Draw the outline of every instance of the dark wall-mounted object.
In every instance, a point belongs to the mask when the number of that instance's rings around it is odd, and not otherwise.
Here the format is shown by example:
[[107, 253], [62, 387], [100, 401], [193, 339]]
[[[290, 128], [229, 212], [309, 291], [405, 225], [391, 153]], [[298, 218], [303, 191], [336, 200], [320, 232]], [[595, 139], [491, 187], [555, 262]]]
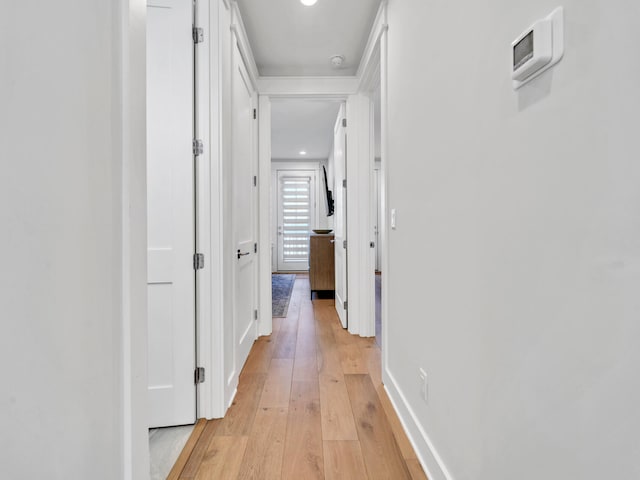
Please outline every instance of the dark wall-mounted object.
[[331, 190], [328, 187], [328, 183], [326, 170], [325, 166], [323, 166], [324, 176], [324, 182], [326, 193], [327, 216], [332, 216], [334, 212], [334, 202]]

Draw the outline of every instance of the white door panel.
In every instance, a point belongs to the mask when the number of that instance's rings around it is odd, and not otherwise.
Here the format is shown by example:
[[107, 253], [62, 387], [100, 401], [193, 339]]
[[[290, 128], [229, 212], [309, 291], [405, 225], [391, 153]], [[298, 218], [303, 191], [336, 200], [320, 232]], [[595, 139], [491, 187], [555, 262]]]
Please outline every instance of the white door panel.
[[148, 375], [150, 428], [195, 423], [195, 388], [193, 378], [195, 363], [195, 284], [192, 260], [194, 241], [193, 161], [191, 146], [193, 131], [193, 46], [191, 37], [192, 5], [191, 0], [154, 0], [147, 3], [147, 157], [148, 243]]
[[334, 152], [335, 186], [334, 190], [336, 194], [335, 203], [335, 276], [335, 306], [341, 322], [345, 329], [348, 325], [348, 316], [346, 307], [347, 299], [347, 250], [344, 246], [346, 240], [347, 208], [346, 188], [342, 185], [346, 178], [346, 129], [343, 125], [343, 121], [346, 117], [346, 113], [344, 103], [340, 109], [334, 132]]
[[235, 370], [236, 374], [242, 369], [254, 341], [257, 337], [257, 322], [254, 316], [256, 306], [257, 256], [254, 251], [256, 235], [257, 189], [254, 185], [254, 176], [257, 171], [257, 158], [253, 112], [253, 91], [246, 68], [237, 46], [234, 44], [232, 87], [232, 147], [233, 203], [232, 207], [234, 235], [236, 248], [236, 258], [234, 294], [234, 318]]

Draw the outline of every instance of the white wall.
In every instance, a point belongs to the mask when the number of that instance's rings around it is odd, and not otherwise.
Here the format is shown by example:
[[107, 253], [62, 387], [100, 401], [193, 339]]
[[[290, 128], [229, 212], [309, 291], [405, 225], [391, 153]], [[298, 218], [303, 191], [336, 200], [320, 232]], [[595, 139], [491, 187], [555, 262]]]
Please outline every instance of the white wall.
[[[431, 472], [431, 480], [445, 478], [411, 420], [407, 406], [428, 435], [444, 466], [456, 480], [619, 479], [640, 478], [640, 374], [640, 321], [640, 168], [639, 111], [640, 107], [640, 58], [637, 54], [639, 4], [623, 0], [565, 1], [567, 49], [560, 65], [518, 92], [513, 92], [509, 77], [510, 43], [527, 25], [551, 12], [558, 3], [547, 1], [424, 2], [420, 0], [389, 0], [388, 133], [389, 208], [397, 208], [397, 228], [389, 234], [389, 321], [387, 326], [388, 386], [399, 402], [399, 389], [408, 402], [400, 408]], [[419, 397], [418, 367], [425, 367], [430, 381], [428, 406]]]
[[[148, 473], [145, 420], [141, 405], [146, 382], [146, 329], [146, 306], [144, 282], [146, 271], [144, 144], [144, 2], [63, 1], [55, 2], [15, 2], [0, 16], [0, 41], [4, 48], [0, 63], [0, 157], [2, 161], [0, 215], [2, 222], [0, 270], [0, 378], [0, 463], [3, 476], [18, 479], [49, 478], [55, 479], [88, 478], [97, 479], [144, 478]], [[29, 38], [25, 40], [25, 25], [29, 25]]]

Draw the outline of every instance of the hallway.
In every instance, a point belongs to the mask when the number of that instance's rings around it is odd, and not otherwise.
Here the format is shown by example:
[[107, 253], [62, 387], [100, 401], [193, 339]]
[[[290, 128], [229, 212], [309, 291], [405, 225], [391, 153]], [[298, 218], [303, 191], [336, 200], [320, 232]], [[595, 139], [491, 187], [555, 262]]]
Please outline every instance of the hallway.
[[381, 383], [380, 351], [373, 338], [354, 337], [341, 328], [331, 299], [309, 301], [309, 281], [306, 275], [297, 275], [287, 318], [274, 318], [273, 335], [256, 340], [243, 371], [235, 400], [224, 419], [198, 422], [192, 436], [169, 476], [169, 480], [188, 479], [362, 479], [422, 479], [426, 478]]

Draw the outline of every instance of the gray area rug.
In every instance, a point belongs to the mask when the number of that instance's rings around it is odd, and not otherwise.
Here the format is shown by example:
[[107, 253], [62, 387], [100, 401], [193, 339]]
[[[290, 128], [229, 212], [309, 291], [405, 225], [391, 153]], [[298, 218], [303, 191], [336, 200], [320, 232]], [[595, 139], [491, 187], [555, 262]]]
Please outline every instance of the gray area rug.
[[295, 274], [272, 274], [272, 317], [286, 317], [287, 315], [288, 308], [291, 295], [296, 276]]

